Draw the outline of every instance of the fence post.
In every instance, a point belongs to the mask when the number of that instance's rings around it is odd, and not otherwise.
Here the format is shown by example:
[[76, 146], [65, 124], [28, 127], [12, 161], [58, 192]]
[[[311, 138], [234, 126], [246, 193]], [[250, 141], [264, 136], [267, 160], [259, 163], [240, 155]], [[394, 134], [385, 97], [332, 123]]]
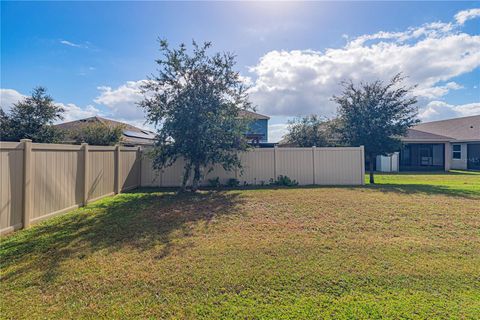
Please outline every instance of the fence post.
[[121, 191], [121, 183], [120, 176], [121, 172], [120, 167], [120, 154], [121, 148], [120, 150], [120, 145], [116, 145], [115, 148], [115, 183], [114, 190], [115, 194], [119, 194]]
[[89, 170], [89, 158], [88, 154], [89, 150], [89, 145], [86, 143], [82, 143], [81, 145], [83, 149], [84, 157], [84, 164], [83, 168], [84, 172], [84, 176], [83, 197], [83, 206], [87, 205], [89, 196], [89, 192], [88, 187], [89, 189], [89, 183], [88, 179], [89, 175], [88, 176]]
[[365, 185], [365, 159], [364, 146], [362, 145], [360, 146], [361, 158], [361, 185]]
[[317, 184], [316, 183], [315, 178], [315, 156], [316, 146], [312, 146], [312, 163], [313, 177], [312, 182], [313, 180], [313, 185]]
[[274, 154], [273, 158], [274, 164], [274, 176], [273, 181], [276, 181], [277, 179], [277, 152], [278, 148], [276, 144], [274, 147]]
[[22, 218], [23, 228], [29, 227], [30, 223], [31, 214], [32, 206], [31, 200], [32, 178], [31, 153], [32, 147], [32, 140], [28, 139], [21, 139], [20, 141], [22, 142], [24, 147], [23, 166], [23, 213]]
[[136, 154], [138, 163], [138, 179], [137, 181], [138, 187], [141, 187], [142, 175], [142, 148], [139, 146]]

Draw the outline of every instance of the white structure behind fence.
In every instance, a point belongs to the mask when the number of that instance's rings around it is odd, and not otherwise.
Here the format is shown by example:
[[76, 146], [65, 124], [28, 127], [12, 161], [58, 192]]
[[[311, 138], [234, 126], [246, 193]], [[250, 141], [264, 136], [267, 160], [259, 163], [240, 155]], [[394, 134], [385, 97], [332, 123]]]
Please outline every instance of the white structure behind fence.
[[[0, 234], [4, 234], [76, 208], [94, 200], [141, 186], [170, 187], [177, 187], [181, 185], [184, 162], [179, 160], [171, 166], [159, 171], [153, 170], [151, 159], [142, 155], [140, 148], [114, 146], [65, 145], [32, 143], [29, 139], [21, 142], [0, 142]], [[225, 171], [220, 165], [215, 166], [204, 179], [204, 185], [211, 179], [218, 177], [221, 183], [225, 183], [231, 178], [239, 179], [240, 184], [257, 185], [266, 184], [280, 175], [287, 176], [298, 181], [300, 185], [362, 185], [364, 181], [364, 154], [363, 147], [353, 148], [283, 148], [255, 149], [241, 154], [242, 170]]]

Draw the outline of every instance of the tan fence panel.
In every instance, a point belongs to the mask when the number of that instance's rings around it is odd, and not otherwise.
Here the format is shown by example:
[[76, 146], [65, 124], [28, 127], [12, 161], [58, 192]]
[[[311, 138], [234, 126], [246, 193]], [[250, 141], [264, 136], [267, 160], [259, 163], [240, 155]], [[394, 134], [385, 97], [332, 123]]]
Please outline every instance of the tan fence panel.
[[23, 187], [23, 144], [18, 142], [0, 142], [0, 230], [2, 234], [21, 228], [22, 224]]
[[153, 169], [153, 163], [147, 152], [142, 153], [141, 168], [141, 186], [148, 187], [160, 187], [161, 185], [161, 173], [158, 171]]
[[89, 200], [94, 200], [104, 196], [114, 194], [115, 188], [115, 147], [98, 147], [90, 146], [88, 155], [89, 157], [89, 167], [87, 175], [88, 179], [88, 196]]
[[139, 173], [140, 159], [138, 155], [138, 148], [122, 148], [120, 154], [121, 158], [120, 161], [120, 168], [121, 190], [129, 190], [138, 187], [139, 183]]
[[40, 221], [83, 205], [88, 201], [92, 201], [124, 190], [132, 189], [140, 185], [141, 161], [139, 149], [130, 147], [109, 147], [101, 146], [48, 144], [32, 143], [29, 139], [21, 142], [0, 142], [0, 210], [0, 235]]
[[165, 168], [161, 170], [155, 170], [153, 167], [153, 162], [146, 151], [143, 156], [142, 160], [141, 179], [141, 186], [152, 187], [176, 187], [181, 186], [183, 174], [184, 167], [184, 163], [183, 159], [179, 159], [172, 165]]
[[313, 148], [278, 148], [276, 154], [276, 173], [277, 177], [281, 175], [286, 176], [297, 181], [301, 185], [310, 185], [314, 184], [313, 165]]
[[[266, 184], [275, 179], [281, 174], [295, 180], [301, 185], [310, 185], [314, 184], [325, 185], [360, 185], [364, 183], [363, 147], [354, 148], [280, 148], [256, 149], [240, 154], [242, 166], [241, 170], [226, 172], [221, 165], [214, 166], [214, 170], [206, 174], [203, 185], [209, 185], [209, 179], [220, 178], [220, 182], [224, 184], [231, 178], [237, 178], [241, 184], [256, 185]], [[147, 156], [142, 165], [142, 186], [152, 186], [177, 187], [181, 185], [184, 164], [184, 160], [179, 160], [173, 165], [158, 172], [151, 167], [151, 160]]]
[[160, 174], [160, 180], [161, 186], [166, 187], [176, 187], [181, 186], [182, 183], [183, 173], [185, 162], [183, 159], [178, 159], [174, 164], [170, 166], [163, 169]]
[[62, 146], [47, 144], [32, 144], [32, 187], [31, 191], [33, 204], [30, 218], [32, 222], [36, 222], [49, 216], [57, 214], [66, 209], [70, 209], [82, 202], [83, 194], [83, 153], [80, 146]]
[[228, 180], [236, 178], [236, 172], [237, 171], [233, 170], [228, 171], [224, 169], [222, 165], [217, 164], [213, 166], [210, 166], [206, 171], [205, 178], [203, 182], [202, 181], [202, 185], [208, 185], [210, 184], [209, 180], [214, 179], [219, 178], [220, 183], [224, 185], [227, 184]]
[[314, 165], [315, 169], [315, 184], [324, 185], [360, 185], [364, 183], [363, 180], [364, 175], [363, 170], [363, 148], [317, 148], [315, 151], [315, 161]]
[[250, 185], [256, 185], [267, 184], [275, 177], [274, 160], [274, 151], [273, 147], [268, 149], [256, 149], [252, 151], [246, 152], [241, 154], [240, 157], [242, 165], [242, 169], [239, 170], [238, 175], [238, 179], [241, 185], [247, 184]]

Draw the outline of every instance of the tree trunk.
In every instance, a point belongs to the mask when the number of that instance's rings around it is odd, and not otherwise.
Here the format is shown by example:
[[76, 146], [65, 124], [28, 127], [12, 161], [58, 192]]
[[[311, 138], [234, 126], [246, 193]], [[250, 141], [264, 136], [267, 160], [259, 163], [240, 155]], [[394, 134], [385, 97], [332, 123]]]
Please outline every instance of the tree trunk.
[[180, 192], [185, 192], [186, 190], [187, 183], [190, 176], [191, 170], [191, 166], [190, 164], [186, 164], [184, 168], [184, 172], [181, 189], [180, 188]]
[[192, 185], [192, 192], [196, 192], [198, 189], [201, 176], [201, 171], [200, 164], [195, 164], [194, 167], [194, 175]]
[[369, 154], [369, 178], [370, 184], [374, 184], [374, 163], [375, 155], [373, 154]]

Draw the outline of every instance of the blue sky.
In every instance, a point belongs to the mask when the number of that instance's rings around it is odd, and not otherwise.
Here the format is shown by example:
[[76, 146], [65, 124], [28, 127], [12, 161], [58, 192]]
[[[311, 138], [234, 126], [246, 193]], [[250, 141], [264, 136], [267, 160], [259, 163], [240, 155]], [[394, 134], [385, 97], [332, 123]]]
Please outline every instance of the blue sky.
[[470, 2], [268, 2], [264, 3], [234, 2], [1, 2], [1, 102], [4, 109], [39, 85], [46, 86], [53, 98], [67, 107], [67, 121], [97, 114], [137, 124], [143, 124], [143, 114], [134, 104], [139, 99], [138, 84], [156, 69], [154, 59], [159, 56], [157, 37], [167, 38], [172, 45], [193, 40], [214, 42], [214, 50], [237, 53], [237, 68], [252, 86], [251, 97], [260, 112], [271, 116], [271, 138], [276, 141], [284, 133], [286, 121], [292, 117], [315, 113], [328, 117], [334, 116], [335, 108], [329, 98], [339, 90], [338, 81], [350, 78], [356, 81], [391, 78], [397, 71], [404, 71], [412, 84], [418, 84], [420, 117], [425, 121], [480, 113], [480, 2]]

